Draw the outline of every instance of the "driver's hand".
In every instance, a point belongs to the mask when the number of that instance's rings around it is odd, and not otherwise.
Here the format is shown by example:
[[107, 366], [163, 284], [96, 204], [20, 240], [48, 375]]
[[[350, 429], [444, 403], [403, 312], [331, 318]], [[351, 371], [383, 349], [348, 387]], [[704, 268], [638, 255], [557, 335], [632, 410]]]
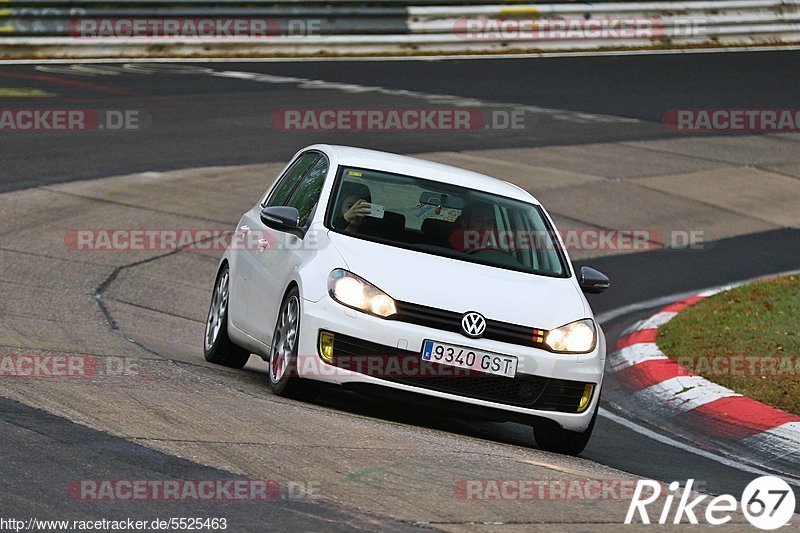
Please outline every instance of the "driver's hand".
[[370, 215], [371, 209], [371, 204], [365, 200], [362, 199], [357, 201], [344, 213], [343, 217], [348, 223], [359, 222], [366, 216]]

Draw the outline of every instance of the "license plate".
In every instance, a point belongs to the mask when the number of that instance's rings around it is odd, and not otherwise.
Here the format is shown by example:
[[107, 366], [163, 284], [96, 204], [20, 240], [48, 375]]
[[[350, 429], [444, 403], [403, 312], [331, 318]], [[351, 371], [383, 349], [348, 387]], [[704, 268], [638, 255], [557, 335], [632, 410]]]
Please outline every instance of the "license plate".
[[516, 357], [478, 350], [466, 347], [448, 344], [426, 339], [423, 344], [422, 360], [481, 372], [513, 378], [516, 373], [518, 362]]

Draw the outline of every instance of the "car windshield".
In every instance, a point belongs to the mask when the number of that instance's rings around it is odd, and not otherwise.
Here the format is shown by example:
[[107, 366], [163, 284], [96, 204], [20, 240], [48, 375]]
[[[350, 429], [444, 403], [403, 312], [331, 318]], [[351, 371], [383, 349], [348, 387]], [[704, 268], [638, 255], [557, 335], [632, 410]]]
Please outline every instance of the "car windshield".
[[550, 276], [565, 277], [569, 275], [557, 240], [540, 206], [480, 191], [420, 178], [354, 167], [340, 167], [327, 216], [326, 224], [330, 229], [356, 237], [393, 246], [505, 269]]

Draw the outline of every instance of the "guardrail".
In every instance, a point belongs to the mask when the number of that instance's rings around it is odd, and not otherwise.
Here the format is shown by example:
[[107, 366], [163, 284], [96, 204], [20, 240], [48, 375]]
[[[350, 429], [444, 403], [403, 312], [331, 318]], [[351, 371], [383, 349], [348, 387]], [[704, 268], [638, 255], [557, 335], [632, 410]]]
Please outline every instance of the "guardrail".
[[322, 3], [305, 0], [137, 0], [121, 2], [106, 0], [5, 0], [0, 11], [0, 57], [97, 56], [188, 55], [332, 55], [506, 52], [646, 47], [733, 45], [800, 42], [800, 0], [762, 0], [658, 1], [542, 4], [514, 3], [487, 5], [481, 0], [447, 0], [374, 0], [362, 5], [350, 0], [326, 0]]

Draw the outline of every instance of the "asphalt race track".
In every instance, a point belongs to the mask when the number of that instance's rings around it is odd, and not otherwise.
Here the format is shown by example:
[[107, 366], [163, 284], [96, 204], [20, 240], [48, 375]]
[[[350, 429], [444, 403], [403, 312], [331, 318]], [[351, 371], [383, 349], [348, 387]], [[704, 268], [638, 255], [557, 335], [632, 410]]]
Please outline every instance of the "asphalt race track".
[[[410, 531], [419, 529], [409, 525], [342, 510], [333, 506], [295, 500], [276, 499], [268, 505], [255, 505], [251, 502], [206, 502], [200, 507], [197, 502], [154, 502], [144, 509], [138, 502], [116, 503], [112, 510], [106, 501], [86, 502], [64, 498], [63, 486], [89, 475], [104, 479], [156, 479], [160, 478], [218, 480], [222, 482], [244, 478], [151, 450], [5, 399], [0, 399], [4, 440], [4, 507], [18, 519], [30, 517], [58, 520], [124, 520], [130, 518], [149, 521], [191, 516], [226, 517], [237, 531], [258, 531], [294, 528], [305, 531], [349, 531], [356, 527], [374, 531]], [[32, 458], [36, 468], [31, 468]]]
[[[687, 137], [669, 130], [662, 122], [665, 113], [675, 108], [796, 108], [798, 51], [744, 53], [541, 59], [367, 62], [237, 62], [166, 64], [131, 63], [19, 65], [0, 65], [0, 87], [26, 92], [36, 88], [47, 96], [0, 98], [2, 108], [138, 109], [144, 127], [141, 131], [93, 132], [0, 132], [0, 193], [111, 176], [194, 168], [283, 162], [302, 146], [316, 142], [351, 144], [407, 154], [644, 141]], [[153, 478], [215, 479], [241, 475], [206, 466], [183, 455], [177, 457], [97, 431], [7, 399], [0, 399], [4, 465], [0, 491], [10, 495], [5, 506], [26, 517], [119, 517], [226, 516], [241, 531], [262, 531], [265, 527], [304, 530], [408, 530], [422, 526], [449, 527], [482, 525], [395, 520], [393, 512], [362, 512], [330, 501], [277, 501], [271, 506], [236, 503], [186, 508], [161, 502], [111, 507], [65, 499], [61, 486], [76, 478], [140, 479]], [[609, 293], [589, 298], [596, 314], [610, 317], [604, 324], [610, 346], [618, 333], [635, 318], [657, 305], [656, 299], [764, 275], [800, 269], [800, 229], [785, 227], [714, 240], [701, 251], [655, 251], [582, 259], [575, 265], [589, 264], [607, 273], [614, 283]], [[739, 494], [754, 475], [653, 438], [604, 416], [600, 418], [580, 468], [608, 467], [635, 475], [664, 481], [702, 479], [709, 494]], [[274, 113], [287, 109], [425, 108], [444, 105], [506, 111], [524, 110], [526, 121], [523, 129], [365, 133], [353, 132], [280, 131], [273, 126]], [[521, 425], [451, 420], [440, 412], [410, 413], [391, 403], [359, 403], [351, 393], [331, 389], [312, 405], [300, 406], [310, 418], [320, 408], [386, 422], [387, 431], [450, 431], [472, 451], [483, 446], [508, 445], [515, 457], [532, 452], [530, 429]], [[258, 374], [223, 372], [228, 383], [240, 380], [243, 395], [258, 381]], [[134, 342], [167, 361], [172, 355], [152, 346], [146, 338]], [[652, 302], [613, 317], [606, 313], [644, 302]], [[15, 228], [2, 228], [0, 250], [8, 249], [6, 239]], [[551, 462], [568, 471], [579, 467], [555, 457]], [[782, 134], [766, 134], [773, 142], [795, 142]], [[273, 401], [262, 380], [259, 401]], [[202, 368], [204, 379], [213, 379], [213, 369]], [[58, 219], [58, 209], [46, 216]], [[7, 302], [0, 313], [14, 308]], [[237, 194], [223, 189], [215, 194]], [[191, 200], [191, 187], [183, 193]]]
[[[21, 135], [0, 132], [5, 170], [0, 178], [0, 191], [68, 180], [155, 170], [287, 160], [299, 147], [316, 142], [351, 144], [406, 153], [653, 139], [672, 135], [661, 121], [668, 110], [678, 108], [793, 108], [796, 100], [796, 52], [747, 53], [542, 59], [420, 62], [234, 63], [193, 63], [179, 67], [162, 67], [143, 64], [106, 64], [90, 69], [87, 65], [5, 66], [0, 71], [2, 87], [35, 87], [58, 96], [34, 99], [36, 107], [57, 107], [59, 102], [94, 109], [138, 109], [149, 115], [154, 124], [135, 134], [60, 135], [49, 132], [31, 132]], [[449, 101], [374, 92], [347, 92], [318, 85], [300, 89], [292, 82], [259, 83], [240, 77], [223, 77], [207, 74], [169, 74], [165, 72], [204, 70], [259, 73], [397, 90], [415, 91], [428, 95], [456, 95], [460, 100], [475, 99], [472, 107], [504, 109], [503, 105], [520, 104], [538, 107], [544, 111], [528, 114], [523, 130], [410, 132], [376, 135], [362, 132], [327, 134], [297, 131], [276, 134], [269, 119], [277, 109], [313, 107], [352, 108], [428, 107]], [[30, 105], [31, 99], [3, 98], [5, 106]]]

